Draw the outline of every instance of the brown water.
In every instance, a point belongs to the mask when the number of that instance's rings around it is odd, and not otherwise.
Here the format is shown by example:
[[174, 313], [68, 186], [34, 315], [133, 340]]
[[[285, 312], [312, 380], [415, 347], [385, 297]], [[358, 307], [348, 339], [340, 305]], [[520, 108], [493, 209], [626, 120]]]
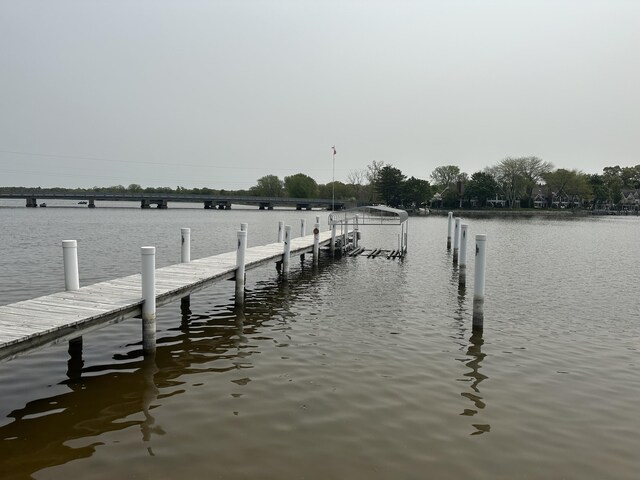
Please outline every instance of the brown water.
[[[489, 478], [636, 478], [639, 470], [640, 420], [636, 412], [640, 389], [637, 366], [640, 332], [640, 220], [634, 217], [572, 220], [469, 220], [471, 234], [488, 234], [485, 328], [481, 335], [470, 331], [474, 260], [469, 254], [468, 291], [460, 291], [450, 253], [446, 251], [446, 218], [411, 218], [408, 256], [404, 262], [359, 257], [323, 262], [318, 271], [297, 265], [289, 282], [280, 282], [273, 266], [250, 271], [245, 311], [233, 308], [233, 284], [226, 282], [192, 297], [190, 311], [181, 311], [179, 303], [159, 309], [156, 358], [142, 358], [139, 319], [105, 328], [84, 338], [83, 365], [69, 361], [66, 344], [45, 349], [0, 365], [0, 478], [281, 478]], [[0, 304], [61, 290], [60, 240], [79, 238], [81, 284], [137, 272], [141, 244], [157, 244], [159, 266], [179, 260], [179, 227], [192, 226], [193, 258], [232, 250], [238, 223], [249, 221], [250, 245], [274, 241], [278, 219], [295, 224], [302, 215], [309, 225], [316, 213], [239, 211], [103, 209], [51, 208], [40, 210], [2, 208]], [[395, 246], [395, 232], [367, 229], [362, 233], [365, 246]]]

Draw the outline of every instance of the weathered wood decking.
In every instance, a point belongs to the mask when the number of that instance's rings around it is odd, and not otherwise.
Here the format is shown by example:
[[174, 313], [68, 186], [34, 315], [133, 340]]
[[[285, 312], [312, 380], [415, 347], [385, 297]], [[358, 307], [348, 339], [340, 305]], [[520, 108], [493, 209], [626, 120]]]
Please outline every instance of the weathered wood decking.
[[[86, 286], [74, 291], [61, 292], [0, 307], [0, 361], [9, 359], [31, 350], [74, 338], [109, 324], [140, 315], [143, 301], [141, 294], [141, 274], [129, 276]], [[156, 305], [161, 306], [201, 290], [218, 281], [235, 278], [236, 262], [235, 251], [156, 269]], [[274, 243], [246, 249], [245, 266], [246, 271], [267, 263], [281, 261], [283, 256], [283, 243]], [[291, 256], [313, 252], [314, 235], [291, 239]], [[320, 232], [320, 245], [327, 245], [331, 240], [331, 231]]]

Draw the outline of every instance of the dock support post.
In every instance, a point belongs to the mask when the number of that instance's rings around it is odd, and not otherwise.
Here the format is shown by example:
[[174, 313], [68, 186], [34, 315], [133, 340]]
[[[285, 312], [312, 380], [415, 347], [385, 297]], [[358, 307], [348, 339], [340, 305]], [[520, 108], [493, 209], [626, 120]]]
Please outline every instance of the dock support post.
[[248, 232], [248, 223], [241, 223], [240, 226], [240, 231], [243, 231]]
[[289, 270], [290, 260], [291, 238], [291, 225], [284, 225], [284, 246], [283, 259], [282, 270], [285, 277], [288, 276]]
[[282, 243], [283, 241], [284, 229], [283, 231], [284, 226], [284, 222], [283, 221], [279, 221], [278, 226], [278, 234], [277, 239], [278, 243]]
[[155, 247], [151, 246], [141, 247], [142, 265], [142, 297], [143, 301], [142, 308], [142, 323], [143, 345], [143, 351], [145, 355], [154, 353], [156, 349], [156, 307], [155, 284]]
[[476, 240], [475, 268], [474, 277], [473, 315], [472, 325], [474, 330], [483, 330], [484, 308], [485, 284], [486, 248], [486, 234], [479, 234], [475, 236]]
[[468, 224], [461, 224], [460, 244], [459, 257], [459, 287], [465, 287], [466, 283], [466, 260], [467, 248]]
[[314, 233], [313, 255], [313, 266], [317, 266], [319, 262], [319, 235], [320, 231], [319, 229], [320, 225], [317, 221], [314, 226], [313, 235]]
[[77, 240], [62, 240], [63, 254], [64, 269], [65, 285], [65, 291], [74, 291], [80, 289], [79, 282], [78, 264], [77, 253]]
[[306, 221], [305, 219], [301, 219], [301, 223], [300, 236], [302, 237], [306, 236]]
[[[181, 263], [190, 263], [190, 255], [191, 233], [191, 228], [181, 228]], [[182, 309], [190, 307], [190, 296], [188, 295], [181, 298], [181, 307]]]
[[246, 224], [242, 224], [245, 226], [245, 230], [241, 230], [237, 232], [237, 238], [238, 240], [237, 245], [236, 266], [237, 264], [236, 275], [235, 304], [239, 306], [244, 305], [245, 274], [245, 262], [247, 239], [247, 235]]
[[460, 239], [460, 228], [461, 218], [456, 216], [455, 221], [454, 231], [453, 244], [453, 262], [455, 266], [458, 262], [459, 249]]
[[448, 224], [447, 245], [447, 250], [451, 250], [451, 242], [452, 230], [453, 212], [448, 212]]
[[335, 223], [331, 225], [331, 234], [330, 251], [332, 256], [335, 255], [336, 239], [336, 225]]
[[354, 225], [354, 233], [353, 231], [354, 238], [354, 249], [358, 248], [359, 240], [358, 235], [359, 237], [359, 215], [355, 214]]
[[405, 223], [405, 231], [404, 236], [405, 234], [404, 243], [404, 253], [406, 254], [408, 250], [408, 219]]
[[[77, 240], [62, 240], [63, 253], [63, 257], [65, 284], [65, 291], [75, 291], [80, 289], [79, 280], [77, 250]], [[73, 379], [80, 377], [83, 364], [82, 354], [83, 352], [83, 337], [79, 336], [68, 341], [68, 352], [69, 356], [67, 374], [68, 378]]]
[[191, 228], [181, 228], [181, 263], [190, 263], [190, 255], [191, 233]]

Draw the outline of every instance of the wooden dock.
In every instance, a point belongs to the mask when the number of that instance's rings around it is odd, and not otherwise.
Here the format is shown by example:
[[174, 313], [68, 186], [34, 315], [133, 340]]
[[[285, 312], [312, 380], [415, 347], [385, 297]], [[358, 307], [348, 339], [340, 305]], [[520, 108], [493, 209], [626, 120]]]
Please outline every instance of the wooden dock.
[[[37, 348], [76, 338], [96, 329], [131, 317], [140, 316], [142, 312], [141, 273], [87, 286], [75, 290], [57, 293], [0, 307], [0, 360], [7, 360]], [[158, 306], [186, 297], [219, 281], [235, 278], [237, 269], [236, 252], [230, 252], [160, 268], [155, 270], [155, 297]], [[283, 243], [278, 242], [266, 245], [247, 248], [245, 252], [245, 270], [253, 269], [265, 264], [284, 261]], [[314, 234], [291, 239], [290, 255], [300, 255], [314, 252]], [[331, 231], [319, 232], [319, 244], [326, 247], [331, 241]]]

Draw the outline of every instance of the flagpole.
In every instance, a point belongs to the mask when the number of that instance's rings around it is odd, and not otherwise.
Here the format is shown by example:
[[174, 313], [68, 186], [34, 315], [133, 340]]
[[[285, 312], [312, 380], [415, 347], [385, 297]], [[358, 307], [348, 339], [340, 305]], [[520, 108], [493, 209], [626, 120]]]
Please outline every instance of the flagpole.
[[336, 150], [334, 145], [332, 148], [332, 212], [335, 211], [335, 160]]

